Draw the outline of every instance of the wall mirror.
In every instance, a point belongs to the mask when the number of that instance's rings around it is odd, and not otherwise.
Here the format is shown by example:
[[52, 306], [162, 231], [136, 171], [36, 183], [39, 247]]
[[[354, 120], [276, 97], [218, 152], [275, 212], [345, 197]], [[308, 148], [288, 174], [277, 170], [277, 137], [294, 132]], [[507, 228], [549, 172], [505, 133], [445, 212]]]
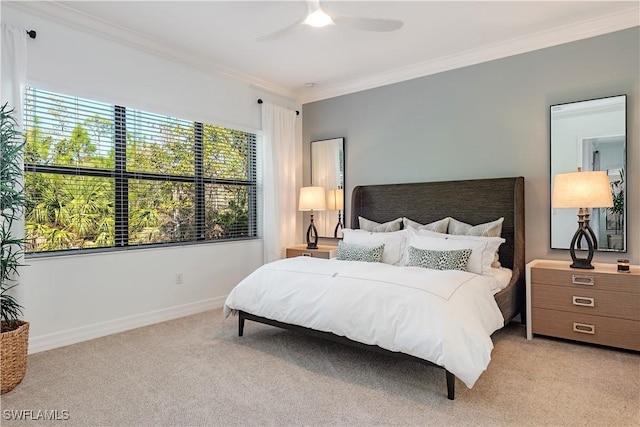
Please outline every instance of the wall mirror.
[[[554, 105], [550, 105], [550, 150], [551, 194], [553, 194], [553, 178], [557, 173], [574, 172], [580, 167], [585, 171], [606, 171], [610, 181], [610, 186], [614, 203], [613, 208], [602, 208], [592, 209], [590, 224], [597, 239], [597, 251], [627, 252], [626, 217], [626, 95], [621, 95], [597, 99]], [[577, 225], [577, 209], [552, 209], [550, 227], [552, 249], [568, 249]]]
[[341, 238], [344, 221], [344, 208], [345, 204], [344, 185], [344, 174], [345, 170], [344, 155], [344, 138], [336, 138], [310, 142], [311, 161], [311, 185], [325, 187], [327, 197], [327, 210], [314, 212], [314, 221], [320, 238]]

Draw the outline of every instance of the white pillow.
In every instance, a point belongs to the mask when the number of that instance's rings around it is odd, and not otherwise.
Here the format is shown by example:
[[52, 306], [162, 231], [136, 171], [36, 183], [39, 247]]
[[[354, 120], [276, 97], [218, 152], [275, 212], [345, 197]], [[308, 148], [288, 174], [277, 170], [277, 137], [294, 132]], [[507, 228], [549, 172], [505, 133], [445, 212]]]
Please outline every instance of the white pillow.
[[411, 227], [418, 229], [424, 230], [428, 230], [441, 233], [446, 233], [448, 228], [449, 221], [450, 217], [443, 218], [443, 219], [426, 224], [421, 224], [408, 218], [404, 217], [402, 218], [403, 224], [405, 229]]
[[361, 230], [372, 232], [391, 232], [400, 231], [402, 223], [402, 218], [398, 218], [394, 220], [384, 223], [380, 223], [367, 219], [363, 217], [359, 216], [359, 226]]
[[445, 232], [438, 232], [426, 229], [422, 229], [411, 226], [409, 226], [408, 229], [411, 230], [410, 234], [413, 233], [428, 236], [441, 238], [445, 239], [451, 236]]
[[447, 238], [461, 240], [467, 240], [484, 241], [488, 242], [491, 247], [495, 246], [495, 251], [492, 260], [491, 264], [492, 270], [501, 267], [501, 264], [499, 260], [499, 252], [498, 254], [499, 246], [503, 243], [507, 241], [503, 238], [499, 237], [488, 237], [465, 235], [447, 235]]
[[498, 254], [499, 246], [507, 240], [501, 237], [489, 237], [466, 235], [459, 235], [439, 233], [421, 229], [418, 230], [414, 230], [419, 234], [424, 235], [428, 235], [434, 237], [438, 237], [447, 239], [465, 240], [469, 240], [484, 241], [494, 243], [494, 244], [500, 242], [497, 246], [493, 262], [492, 263], [492, 268], [500, 268], [501, 266], [498, 260]]
[[[409, 227], [408, 232], [407, 247], [412, 246], [419, 249], [446, 250], [473, 249], [467, 265], [467, 271], [475, 273], [493, 276], [492, 264], [496, 253], [500, 245], [505, 242], [505, 239], [498, 237], [462, 236], [446, 235], [425, 230], [416, 230]], [[408, 257], [407, 251], [405, 251], [405, 256], [403, 260], [403, 265], [406, 265]]]
[[[454, 235], [478, 236], [489, 237], [501, 237], [502, 225], [504, 221], [504, 216], [493, 221], [473, 226], [469, 224], [459, 221], [453, 218], [450, 218], [448, 229], [448, 233]], [[497, 251], [492, 264], [493, 268], [499, 268], [501, 265], [499, 261], [499, 256]]]
[[350, 244], [355, 244], [365, 246], [378, 246], [384, 244], [384, 249], [381, 262], [393, 265], [401, 265], [404, 254], [406, 242], [407, 232], [404, 230], [393, 232], [380, 233], [354, 229], [343, 229], [343, 242]]

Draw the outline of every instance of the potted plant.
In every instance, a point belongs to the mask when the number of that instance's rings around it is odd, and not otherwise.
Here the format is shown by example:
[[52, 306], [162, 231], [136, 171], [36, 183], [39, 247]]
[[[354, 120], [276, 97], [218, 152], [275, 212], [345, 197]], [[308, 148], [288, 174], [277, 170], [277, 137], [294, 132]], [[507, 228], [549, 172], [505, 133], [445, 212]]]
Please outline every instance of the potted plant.
[[19, 319], [22, 314], [22, 307], [10, 292], [18, 284], [17, 280], [24, 250], [24, 239], [16, 231], [16, 224], [23, 214], [24, 202], [22, 159], [23, 141], [17, 128], [17, 123], [13, 115], [14, 111], [5, 103], [0, 109], [0, 201], [1, 205], [0, 228], [0, 371], [1, 394], [3, 394], [13, 389], [24, 377], [26, 369], [29, 323]]

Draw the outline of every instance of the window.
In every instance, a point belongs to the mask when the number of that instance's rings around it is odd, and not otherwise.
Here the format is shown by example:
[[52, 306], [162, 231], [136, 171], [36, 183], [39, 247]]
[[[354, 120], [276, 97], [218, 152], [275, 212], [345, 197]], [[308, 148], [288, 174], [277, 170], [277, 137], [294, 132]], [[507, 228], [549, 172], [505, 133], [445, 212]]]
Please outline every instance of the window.
[[25, 225], [27, 253], [88, 250], [102, 248], [121, 248], [178, 243], [251, 238], [257, 235], [256, 182], [256, 136], [250, 133], [169, 117], [27, 87], [25, 103], [25, 184], [26, 192]]

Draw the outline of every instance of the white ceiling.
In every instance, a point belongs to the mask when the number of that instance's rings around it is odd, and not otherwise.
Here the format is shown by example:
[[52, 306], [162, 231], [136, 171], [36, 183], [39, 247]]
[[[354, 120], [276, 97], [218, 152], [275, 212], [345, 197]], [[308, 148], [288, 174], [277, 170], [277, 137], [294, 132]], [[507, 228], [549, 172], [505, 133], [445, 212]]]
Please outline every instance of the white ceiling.
[[[427, 1], [321, 1], [322, 8], [331, 15], [402, 20], [405, 24], [399, 31], [378, 33], [332, 26], [321, 28], [301, 26], [283, 37], [258, 43], [257, 38], [286, 27], [307, 13], [305, 1], [237, 1], [56, 1], [20, 3], [20, 8], [30, 10], [71, 25], [201, 68], [226, 74], [302, 103], [313, 101], [417, 77], [640, 25], [640, 1]], [[307, 88], [306, 83], [314, 83], [314, 88]]]

